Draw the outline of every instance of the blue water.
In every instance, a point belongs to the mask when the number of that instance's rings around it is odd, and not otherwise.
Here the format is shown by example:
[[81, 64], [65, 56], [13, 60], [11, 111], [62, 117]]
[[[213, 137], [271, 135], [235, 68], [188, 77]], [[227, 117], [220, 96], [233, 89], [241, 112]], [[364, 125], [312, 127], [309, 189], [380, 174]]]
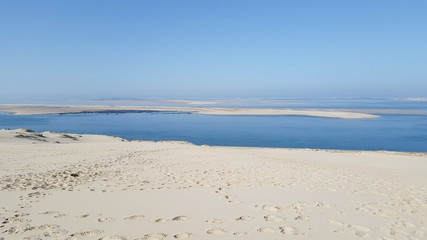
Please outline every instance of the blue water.
[[170, 113], [146, 113], [102, 114], [89, 114], [44, 115], [32, 116], [19, 116], [0, 114], [0, 128], [28, 128], [38, 131], [50, 130], [60, 132], [104, 134], [122, 137], [131, 140], [139, 139], [144, 140], [176, 140], [189, 141], [200, 145], [204, 144], [226, 146], [280, 147], [287, 148], [308, 148], [358, 150], [382, 150], [416, 152], [427, 152], [427, 115], [408, 115], [386, 114], [374, 119], [341, 119], [301, 116], [224, 116]]

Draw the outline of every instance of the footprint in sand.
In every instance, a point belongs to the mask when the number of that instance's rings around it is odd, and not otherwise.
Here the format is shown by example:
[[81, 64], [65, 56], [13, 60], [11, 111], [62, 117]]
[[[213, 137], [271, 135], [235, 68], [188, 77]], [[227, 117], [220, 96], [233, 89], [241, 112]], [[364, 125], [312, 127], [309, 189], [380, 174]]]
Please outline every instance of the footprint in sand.
[[98, 222], [109, 222], [114, 220], [114, 219], [110, 217], [105, 217], [107, 218], [100, 218], [99, 217]]
[[417, 226], [413, 224], [413, 223], [405, 221], [401, 221], [403, 222], [401, 224], [406, 227], [414, 228]]
[[150, 233], [152, 234], [148, 234], [144, 235], [142, 238], [138, 238], [134, 240], [162, 240], [167, 237], [167, 234], [161, 233]]
[[183, 221], [188, 219], [188, 217], [184, 216], [179, 216], [175, 217], [171, 220], [174, 221]]
[[240, 237], [240, 236], [244, 236], [250, 234], [247, 232], [234, 232], [233, 235]]
[[358, 231], [367, 232], [371, 231], [371, 229], [363, 226], [359, 225], [348, 224], [347, 227], [350, 228], [351, 228]]
[[27, 229], [30, 231], [39, 230], [50, 230], [57, 229], [61, 226], [58, 225], [46, 224], [42, 225], [36, 226], [33, 226]]
[[64, 230], [60, 229], [62, 230], [52, 231], [46, 232], [45, 231], [44, 236], [49, 237], [59, 237], [64, 235], [67, 234], [68, 231]]
[[333, 220], [329, 220], [328, 223], [332, 225], [339, 226], [343, 226], [344, 224], [344, 223], [339, 221]]
[[223, 223], [223, 221], [219, 219], [210, 219], [205, 221], [208, 223]]
[[98, 235], [102, 233], [104, 231], [100, 230], [90, 230], [86, 231], [78, 232], [71, 234], [72, 237], [85, 237]]
[[144, 218], [144, 216], [142, 215], [132, 215], [134, 216], [129, 216], [124, 218], [124, 220], [138, 220]]
[[279, 207], [272, 206], [266, 205], [261, 206], [259, 205], [255, 205], [255, 209], [256, 208], [268, 211], [278, 211], [279, 209]]
[[261, 227], [257, 229], [258, 232], [269, 233], [274, 233], [277, 231], [273, 229], [268, 227]]
[[403, 236], [408, 234], [404, 231], [398, 228], [392, 228], [390, 232], [390, 235], [395, 236], [403, 235], [401, 236]]
[[175, 238], [180, 239], [190, 238], [192, 235], [191, 233], [185, 232], [183, 233], [181, 233], [174, 235]]
[[83, 214], [79, 216], [76, 217], [82, 218], [86, 218], [90, 217], [90, 214]]
[[99, 239], [97, 240], [127, 240], [127, 238], [123, 236], [119, 236], [118, 235], [114, 236], [106, 236]]
[[273, 208], [275, 208], [279, 211], [284, 212], [288, 211], [292, 211], [293, 209], [289, 207], [277, 206], [275, 207]]
[[215, 235], [225, 235], [226, 233], [226, 231], [222, 229], [216, 228], [215, 229], [211, 229], [207, 231], [208, 234]]
[[287, 226], [284, 226], [279, 228], [281, 231], [281, 233], [289, 235], [301, 235], [297, 232], [299, 231], [294, 227]]
[[46, 215], [59, 214], [59, 212], [55, 211], [47, 211], [45, 212], [39, 213], [39, 215]]
[[359, 237], [365, 238], [369, 237], [369, 234], [365, 232], [361, 231], [357, 231], [356, 230], [355, 235]]
[[249, 216], [241, 216], [241, 217], [234, 219], [237, 221], [245, 221], [253, 219], [253, 217]]
[[271, 215], [267, 215], [265, 217], [264, 215], [264, 219], [267, 221], [274, 222], [280, 222], [285, 220], [283, 218]]
[[162, 223], [168, 221], [166, 219], [160, 218], [159, 219], [155, 219], [154, 222], [158, 223]]
[[368, 232], [372, 230], [371, 229], [363, 226], [359, 225], [348, 224], [347, 227], [352, 229], [355, 230], [355, 235], [359, 237], [365, 238], [369, 237], [369, 236]]
[[295, 216], [294, 220], [304, 220], [309, 219], [309, 217], [304, 215], [300, 215], [296, 217]]

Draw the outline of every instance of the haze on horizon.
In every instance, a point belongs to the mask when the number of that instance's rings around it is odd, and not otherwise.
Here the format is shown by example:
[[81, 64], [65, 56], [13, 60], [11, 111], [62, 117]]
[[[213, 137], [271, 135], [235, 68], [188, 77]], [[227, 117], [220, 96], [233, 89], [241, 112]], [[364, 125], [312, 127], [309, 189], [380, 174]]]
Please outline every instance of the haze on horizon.
[[427, 2], [419, 0], [409, 1], [320, 1], [226, 0], [204, 1], [189, 0], [173, 1], [130, 0], [118, 1], [110, 0], [88, 1], [27, 1], [1, 0], [0, 5], [0, 99], [63, 98], [120, 98], [178, 97], [182, 98], [261, 97], [427, 97]]

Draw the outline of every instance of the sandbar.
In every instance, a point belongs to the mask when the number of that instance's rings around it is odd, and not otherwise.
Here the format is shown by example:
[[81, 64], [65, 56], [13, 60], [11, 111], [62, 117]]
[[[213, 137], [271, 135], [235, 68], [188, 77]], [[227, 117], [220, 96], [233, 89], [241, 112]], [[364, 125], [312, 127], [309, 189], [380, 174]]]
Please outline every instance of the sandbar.
[[362, 119], [377, 118], [378, 116], [353, 110], [329, 109], [300, 109], [272, 108], [229, 108], [207, 107], [182, 107], [136, 106], [116, 106], [86, 105], [43, 105], [9, 104], [0, 104], [0, 111], [6, 112], [10, 112], [17, 115], [58, 114], [83, 113], [110, 112], [148, 112], [152, 111], [165, 112], [179, 112], [196, 114], [219, 115], [295, 115], [302, 116], [325, 117], [332, 118], [355, 119]]

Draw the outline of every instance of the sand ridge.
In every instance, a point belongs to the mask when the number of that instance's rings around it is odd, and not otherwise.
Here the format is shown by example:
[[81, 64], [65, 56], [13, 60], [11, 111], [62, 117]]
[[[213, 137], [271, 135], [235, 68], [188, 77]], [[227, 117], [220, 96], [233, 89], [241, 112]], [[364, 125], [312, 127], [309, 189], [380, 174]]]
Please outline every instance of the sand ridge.
[[197, 146], [189, 143], [129, 141], [108, 136], [67, 134], [49, 132], [39, 133], [24, 129], [12, 130], [0, 130], [0, 237], [7, 239], [218, 239], [412, 239], [425, 239], [427, 228], [427, 156], [423, 154], [403, 154], [387, 152], [340, 151], [326, 150]]

